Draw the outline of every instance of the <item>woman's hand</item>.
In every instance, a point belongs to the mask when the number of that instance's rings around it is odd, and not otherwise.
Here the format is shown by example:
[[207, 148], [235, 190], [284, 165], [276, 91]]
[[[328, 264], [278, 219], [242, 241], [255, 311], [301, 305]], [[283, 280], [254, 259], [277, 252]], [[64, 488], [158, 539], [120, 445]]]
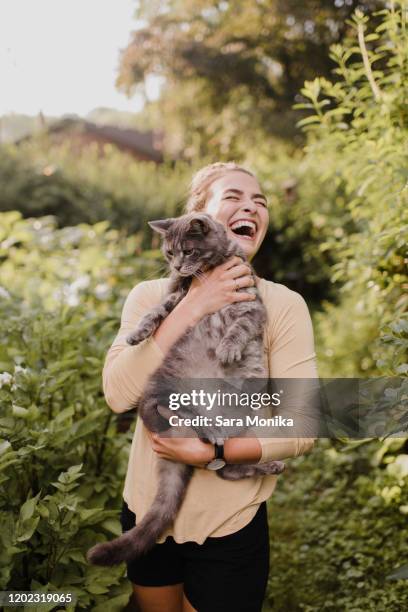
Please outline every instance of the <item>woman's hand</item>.
[[236, 290], [245, 287], [251, 287], [255, 284], [250, 266], [246, 263], [238, 256], [234, 256], [229, 260], [205, 273], [201, 273], [199, 279], [194, 277], [188, 292], [183, 301], [190, 306], [191, 311], [195, 313], [197, 320], [208, 314], [214, 313], [230, 303], [256, 299], [255, 294], [244, 292], [239, 292]]
[[153, 451], [161, 458], [167, 459], [171, 461], [179, 462], [197, 467], [204, 468], [214, 457], [214, 449], [213, 445], [202, 442], [199, 438], [195, 437], [190, 438], [184, 437], [171, 438], [161, 437], [159, 434], [153, 433], [146, 429], [148, 435], [150, 439]]
[[257, 299], [253, 294], [244, 292], [237, 292], [237, 288], [254, 286], [254, 279], [249, 265], [236, 256], [226, 262], [207, 272], [200, 275], [200, 280], [194, 278], [186, 295], [160, 325], [153, 337], [164, 355], [189, 327], [195, 325], [207, 314], [212, 313], [233, 302]]

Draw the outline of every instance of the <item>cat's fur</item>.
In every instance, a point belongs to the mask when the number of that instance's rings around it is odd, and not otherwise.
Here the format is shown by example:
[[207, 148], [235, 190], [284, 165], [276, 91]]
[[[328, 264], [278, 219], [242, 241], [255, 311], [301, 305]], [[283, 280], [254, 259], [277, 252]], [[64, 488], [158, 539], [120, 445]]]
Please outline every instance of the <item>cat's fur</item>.
[[[264, 361], [263, 332], [267, 314], [255, 286], [240, 289], [256, 295], [256, 299], [231, 303], [215, 313], [204, 316], [197, 325], [189, 328], [168, 351], [161, 365], [151, 376], [137, 405], [139, 414], [147, 428], [153, 432], [159, 432], [169, 428], [168, 421], [161, 415], [166, 414], [166, 408], [160, 408], [160, 398], [174, 391], [174, 381], [185, 379], [264, 379], [268, 377]], [[164, 300], [141, 320], [137, 328], [127, 339], [129, 344], [136, 345], [153, 334], [162, 322], [187, 293], [193, 277], [205, 270], [212, 269], [236, 254], [246, 261], [245, 254], [236, 242], [228, 238], [225, 228], [205, 213], [191, 213], [178, 218], [152, 222], [151, 226], [164, 236], [163, 251], [169, 261], [171, 272], [169, 291]], [[158, 491], [150, 509], [139, 524], [113, 541], [96, 545], [88, 551], [87, 558], [92, 563], [102, 565], [113, 565], [141, 555], [153, 546], [158, 538], [173, 522], [182, 502], [194, 467], [158, 458]], [[216, 472], [217, 476], [230, 480], [236, 480], [257, 475], [278, 474], [284, 470], [284, 464], [278, 460], [266, 463], [251, 465], [227, 465]], [[242, 428], [234, 433], [229, 428], [227, 433], [220, 428], [195, 427], [198, 437], [215, 442], [242, 433]], [[199, 408], [189, 406], [190, 416], [199, 413]]]

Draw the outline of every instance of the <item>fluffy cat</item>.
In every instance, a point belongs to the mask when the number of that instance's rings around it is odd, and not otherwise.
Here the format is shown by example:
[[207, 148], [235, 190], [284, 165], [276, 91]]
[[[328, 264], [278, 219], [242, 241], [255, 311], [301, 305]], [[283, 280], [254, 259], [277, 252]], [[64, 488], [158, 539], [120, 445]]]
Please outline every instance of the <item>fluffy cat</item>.
[[[160, 401], [174, 391], [175, 380], [181, 383], [186, 379], [265, 379], [269, 376], [264, 363], [263, 332], [267, 314], [255, 286], [240, 289], [256, 295], [256, 300], [231, 303], [214, 313], [204, 316], [195, 327], [188, 328], [169, 350], [160, 366], [150, 377], [136, 406], [145, 426], [152, 432], [168, 431], [169, 425], [167, 418], [170, 412]], [[152, 228], [163, 236], [163, 251], [168, 261], [171, 272], [169, 290], [163, 302], [142, 318], [137, 328], [126, 340], [133, 346], [153, 335], [161, 323], [186, 294], [194, 276], [199, 277], [203, 270], [213, 269], [236, 254], [246, 261], [244, 253], [236, 242], [228, 238], [225, 228], [206, 213], [191, 213], [177, 218], [167, 219], [148, 223]], [[150, 509], [137, 526], [112, 541], [96, 545], [88, 551], [87, 558], [90, 563], [109, 566], [137, 557], [151, 548], [159, 537], [173, 522], [181, 505], [194, 468], [188, 465], [158, 458], [158, 491]], [[233, 480], [259, 475], [282, 473], [285, 466], [280, 460], [251, 465], [227, 465], [216, 472], [218, 477]], [[205, 441], [218, 442], [242, 433], [242, 427], [235, 431], [230, 428], [200, 426], [194, 428], [198, 436]], [[191, 407], [184, 409], [183, 416], [200, 414], [200, 408]]]

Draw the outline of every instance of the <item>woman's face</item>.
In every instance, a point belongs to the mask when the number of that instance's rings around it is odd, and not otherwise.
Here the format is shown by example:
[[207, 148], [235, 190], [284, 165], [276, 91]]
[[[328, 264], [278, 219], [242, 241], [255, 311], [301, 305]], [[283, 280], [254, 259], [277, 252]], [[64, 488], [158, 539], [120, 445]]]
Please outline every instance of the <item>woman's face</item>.
[[210, 194], [203, 212], [209, 214], [226, 228], [228, 236], [239, 244], [250, 261], [258, 250], [265, 236], [268, 227], [269, 217], [266, 198], [262, 193], [257, 179], [247, 173], [236, 170], [231, 170], [224, 176], [214, 181], [210, 188]]

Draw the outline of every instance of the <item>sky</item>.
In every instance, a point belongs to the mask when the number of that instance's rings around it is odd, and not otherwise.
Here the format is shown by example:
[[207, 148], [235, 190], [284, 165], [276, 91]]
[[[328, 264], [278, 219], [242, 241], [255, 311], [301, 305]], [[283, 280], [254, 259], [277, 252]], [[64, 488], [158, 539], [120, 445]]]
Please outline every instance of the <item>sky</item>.
[[[139, 26], [134, 16], [137, 0], [0, 0], [0, 116], [11, 112], [35, 115], [42, 111], [44, 115], [59, 115], [73, 113], [83, 116], [96, 107], [108, 107], [126, 111], [137, 112], [143, 107], [143, 98], [139, 94], [130, 99], [116, 90], [114, 84], [117, 73], [120, 49], [125, 47], [130, 39], [130, 33]], [[147, 94], [151, 99], [158, 95], [159, 79], [151, 78], [148, 82]]]

